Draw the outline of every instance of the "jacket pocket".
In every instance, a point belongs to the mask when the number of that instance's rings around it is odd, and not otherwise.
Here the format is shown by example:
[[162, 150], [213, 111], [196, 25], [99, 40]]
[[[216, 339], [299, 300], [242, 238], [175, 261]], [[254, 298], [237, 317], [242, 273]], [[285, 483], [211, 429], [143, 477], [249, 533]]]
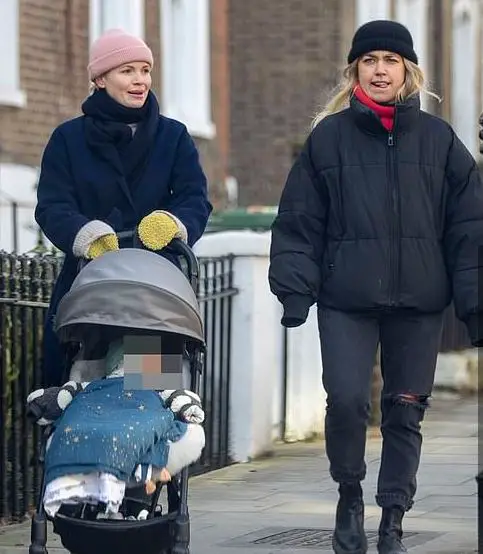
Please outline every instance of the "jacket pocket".
[[337, 255], [339, 251], [341, 245], [341, 241], [333, 242], [328, 242], [324, 254], [322, 264], [322, 284], [324, 284], [332, 278], [334, 274], [336, 267], [336, 263]]

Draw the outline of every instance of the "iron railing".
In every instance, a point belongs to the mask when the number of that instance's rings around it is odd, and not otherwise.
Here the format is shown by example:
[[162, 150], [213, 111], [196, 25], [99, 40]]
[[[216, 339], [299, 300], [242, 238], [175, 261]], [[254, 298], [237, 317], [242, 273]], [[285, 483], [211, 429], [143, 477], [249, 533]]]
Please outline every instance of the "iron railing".
[[[38, 461], [41, 441], [41, 428], [28, 422], [25, 401], [29, 393], [40, 386], [41, 377], [39, 372], [43, 326], [53, 284], [59, 272], [62, 259], [57, 256], [8, 254], [0, 251], [0, 523], [22, 520], [34, 508], [40, 488], [41, 467]], [[226, 466], [231, 462], [229, 452], [230, 361], [232, 296], [237, 292], [233, 285], [233, 261], [231, 256], [211, 259], [200, 259], [200, 276], [197, 290], [204, 325], [207, 347], [200, 391], [205, 412], [206, 447], [199, 462], [192, 467], [192, 473], [200, 473]]]
[[199, 463], [193, 466], [192, 473], [200, 473], [224, 467], [231, 463], [229, 452], [230, 427], [229, 418], [231, 373], [230, 369], [232, 298], [237, 292], [233, 285], [233, 255], [219, 258], [205, 258], [201, 260], [198, 292], [201, 314], [203, 319], [206, 344], [204, 371], [201, 377], [200, 395], [206, 415], [205, 425], [206, 445]]

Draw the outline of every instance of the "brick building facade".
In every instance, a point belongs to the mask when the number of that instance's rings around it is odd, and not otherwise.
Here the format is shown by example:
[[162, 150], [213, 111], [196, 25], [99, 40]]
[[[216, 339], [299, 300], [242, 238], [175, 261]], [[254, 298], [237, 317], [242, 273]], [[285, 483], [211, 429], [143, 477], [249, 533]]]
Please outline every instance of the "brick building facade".
[[241, 205], [256, 204], [276, 204], [295, 152], [303, 141], [310, 126], [311, 119], [324, 94], [332, 89], [336, 83], [337, 71], [340, 65], [342, 8], [340, 0], [286, 0], [282, 2], [249, 0], [242, 2], [231, 0], [229, 13], [230, 75], [230, 170], [239, 183], [239, 201]]

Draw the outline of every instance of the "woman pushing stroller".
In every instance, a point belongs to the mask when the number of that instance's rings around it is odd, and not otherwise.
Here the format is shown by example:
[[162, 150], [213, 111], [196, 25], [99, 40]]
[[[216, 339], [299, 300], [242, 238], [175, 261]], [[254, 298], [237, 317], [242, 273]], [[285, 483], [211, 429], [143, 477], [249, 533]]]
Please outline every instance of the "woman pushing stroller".
[[42, 371], [44, 386], [60, 386], [65, 363], [62, 349], [53, 330], [53, 322], [59, 302], [69, 290], [76, 275], [79, 258], [93, 259], [106, 252], [121, 247], [115, 233], [136, 228], [144, 247], [157, 251], [166, 247], [173, 238], [180, 238], [191, 246], [202, 236], [212, 209], [207, 196], [207, 185], [194, 142], [182, 123], [160, 115], [158, 102], [151, 88], [152, 52], [142, 40], [119, 30], [107, 31], [92, 45], [88, 69], [94, 92], [82, 104], [83, 115], [63, 123], [55, 129], [44, 151], [37, 193], [36, 221], [49, 240], [65, 254], [65, 260], [52, 294], [44, 332]]

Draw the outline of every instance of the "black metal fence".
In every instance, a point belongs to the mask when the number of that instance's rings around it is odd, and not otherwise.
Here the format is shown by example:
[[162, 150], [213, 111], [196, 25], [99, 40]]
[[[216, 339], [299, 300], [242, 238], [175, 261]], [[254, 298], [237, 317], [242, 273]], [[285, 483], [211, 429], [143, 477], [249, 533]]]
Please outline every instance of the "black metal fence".
[[206, 346], [204, 373], [202, 374], [200, 394], [206, 415], [205, 425], [206, 445], [200, 460], [192, 469], [192, 473], [200, 473], [227, 466], [231, 462], [229, 454], [229, 436], [230, 376], [232, 298], [237, 292], [233, 285], [233, 255], [219, 258], [205, 258], [201, 260], [198, 296], [204, 327]]
[[[53, 284], [60, 269], [62, 259], [54, 256], [35, 256], [8, 254], [0, 251], [0, 523], [22, 519], [34, 507], [40, 487], [41, 471], [38, 461], [41, 436], [41, 429], [27, 420], [25, 400], [29, 393], [40, 386], [39, 364], [41, 352], [41, 342], [45, 316]], [[201, 314], [204, 321], [207, 349], [203, 374], [201, 378], [201, 395], [205, 412], [206, 447], [201, 459], [192, 469], [193, 473], [201, 473], [230, 464], [229, 448], [230, 361], [232, 296], [236, 294], [233, 284], [233, 259], [228, 256], [214, 259], [201, 259], [198, 292]]]

